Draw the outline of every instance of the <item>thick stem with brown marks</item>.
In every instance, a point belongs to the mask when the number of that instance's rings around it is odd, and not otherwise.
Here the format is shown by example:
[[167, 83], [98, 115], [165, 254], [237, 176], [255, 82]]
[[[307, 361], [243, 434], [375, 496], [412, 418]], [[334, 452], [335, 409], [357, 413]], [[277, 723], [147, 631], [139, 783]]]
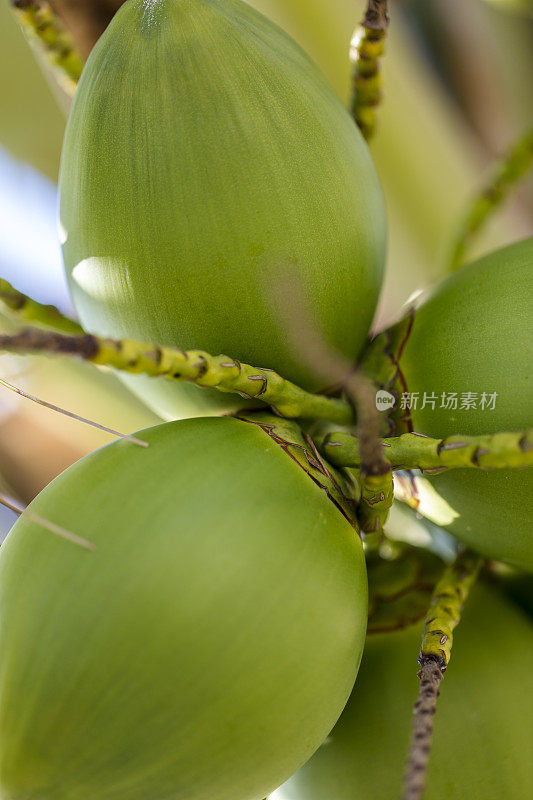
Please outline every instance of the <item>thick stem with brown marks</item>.
[[83, 330], [79, 324], [64, 315], [54, 306], [41, 304], [14, 288], [7, 280], [0, 278], [0, 302], [18, 319], [26, 323], [36, 324], [72, 335], [82, 334]]
[[78, 51], [70, 34], [63, 22], [55, 13], [49, 2], [45, 0], [12, 0], [12, 6], [30, 43], [43, 58], [46, 63], [50, 66], [57, 81], [70, 98], [74, 93], [83, 68], [83, 59]]
[[365, 139], [369, 139], [374, 135], [376, 124], [376, 109], [382, 98], [382, 80], [379, 61], [384, 52], [384, 42], [389, 23], [387, 0], [369, 0], [365, 16], [362, 22], [355, 31], [351, 41], [350, 58], [353, 65], [352, 82], [352, 97], [350, 103], [350, 110]]
[[361, 497], [358, 508], [358, 517], [362, 531], [364, 535], [365, 553], [376, 552], [383, 539], [384, 533], [384, 527], [394, 500], [394, 487], [391, 469], [378, 475], [361, 474]]
[[[453, 435], [442, 439], [431, 438], [415, 433], [404, 434], [400, 436], [381, 440], [381, 445], [393, 470], [419, 469], [432, 474], [456, 468], [469, 468], [489, 470], [500, 468], [506, 469], [533, 466], [533, 429], [519, 432], [507, 432], [478, 436]], [[337, 466], [356, 468], [361, 464], [360, 444], [355, 436], [342, 432], [331, 432], [317, 441], [317, 445], [329, 462]]]
[[256, 399], [271, 407], [282, 416], [289, 418], [307, 418], [326, 419], [346, 426], [355, 422], [352, 405], [344, 399], [309, 393], [270, 370], [256, 368], [224, 355], [213, 356], [203, 351], [183, 351], [176, 348], [140, 343], [130, 340], [116, 340], [100, 338], [93, 335], [70, 336], [29, 328], [16, 334], [0, 336], [0, 350], [21, 354], [34, 353], [60, 354], [76, 356], [100, 366], [109, 366], [126, 372], [181, 381], [186, 380], [200, 387], [212, 387], [224, 392], [237, 394], [247, 399]]
[[460, 621], [462, 609], [483, 562], [482, 558], [468, 550], [463, 550], [453, 564], [447, 568], [435, 588], [425, 622], [421, 648], [418, 659], [420, 667], [419, 675], [420, 685], [418, 698], [415, 704], [411, 744], [406, 773], [403, 800], [421, 800], [424, 792], [426, 771], [429, 759], [433, 732], [433, 723], [439, 691], [439, 687], [450, 660], [453, 641], [453, 631]]
[[425, 624], [419, 658], [421, 666], [431, 659], [439, 665], [441, 672], [445, 672], [450, 660], [453, 641], [453, 631], [460, 621], [462, 608], [477, 577], [483, 562], [482, 557], [465, 548], [445, 571], [435, 588]]

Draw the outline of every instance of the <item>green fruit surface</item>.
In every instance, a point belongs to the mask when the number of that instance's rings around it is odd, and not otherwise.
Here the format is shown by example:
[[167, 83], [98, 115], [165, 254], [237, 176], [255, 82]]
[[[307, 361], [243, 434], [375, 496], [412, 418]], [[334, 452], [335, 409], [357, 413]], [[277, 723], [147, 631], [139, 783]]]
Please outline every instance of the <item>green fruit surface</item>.
[[[531, 660], [533, 656], [533, 628], [530, 621], [507, 600], [478, 586], [468, 601], [461, 624], [456, 632], [451, 661], [442, 686], [438, 704], [424, 800], [530, 800], [533, 789], [533, 763], [531, 759], [533, 728], [530, 711], [531, 689]], [[357, 682], [347, 706], [335, 728], [311, 760], [272, 796], [270, 800], [394, 800], [400, 797], [411, 732], [413, 706], [417, 696], [417, 659], [422, 633], [421, 625], [389, 634], [377, 634], [368, 637]]]
[[[453, 434], [480, 435], [506, 430], [519, 431], [533, 426], [533, 393], [531, 382], [533, 327], [533, 238], [516, 243], [489, 255], [461, 269], [434, 290], [416, 312], [413, 328], [400, 362], [409, 393], [419, 392], [418, 409], [412, 411], [414, 431], [438, 438]], [[446, 527], [460, 539], [486, 555], [533, 571], [533, 468], [522, 470], [501, 470], [486, 472], [462, 469], [450, 471], [432, 479], [433, 486], [457, 516]], [[477, 393], [478, 407], [482, 393], [498, 392], [494, 410], [461, 409], [461, 395], [467, 392]], [[457, 392], [459, 399], [458, 410], [441, 408], [441, 394]], [[428, 404], [422, 410], [423, 392], [437, 395], [435, 410]]]
[[148, 450], [123, 441], [97, 451], [64, 472], [32, 504], [33, 511], [96, 544], [94, 553], [57, 537], [23, 517], [14, 527], [0, 553], [0, 796], [12, 800], [242, 800], [265, 797], [312, 754], [339, 717], [352, 688], [364, 644], [367, 609], [366, 571], [360, 538], [322, 490], [259, 427], [234, 419], [199, 419], [162, 425], [142, 432]]
[[[382, 194], [369, 151], [353, 121], [313, 63], [285, 33], [240, 0], [130, 0], [121, 8], [88, 60], [71, 112], [62, 155], [60, 213], [64, 260], [73, 300], [84, 326], [92, 332], [226, 354], [261, 367], [271, 368], [307, 388], [318, 388], [317, 378], [302, 366], [302, 357], [290, 349], [276, 307], [283, 302], [290, 310], [293, 298], [274, 289], [281, 276], [305, 294], [313, 319], [328, 340], [350, 358], [356, 357], [368, 332], [380, 288], [385, 254], [385, 218]], [[130, 378], [146, 398], [169, 416], [185, 416], [227, 407], [233, 401], [210, 390]]]

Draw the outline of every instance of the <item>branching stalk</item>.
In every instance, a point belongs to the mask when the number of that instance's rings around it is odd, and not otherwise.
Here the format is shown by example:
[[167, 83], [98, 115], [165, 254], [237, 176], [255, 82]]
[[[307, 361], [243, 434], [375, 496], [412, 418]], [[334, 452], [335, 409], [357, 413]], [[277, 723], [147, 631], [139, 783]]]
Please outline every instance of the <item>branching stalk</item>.
[[54, 306], [41, 304], [14, 288], [7, 280], [0, 278], [0, 303], [4, 304], [9, 311], [21, 321], [32, 324], [38, 324], [51, 329], [72, 335], [82, 334], [83, 330], [79, 324], [65, 316]]
[[474, 237], [486, 224], [491, 217], [501, 206], [515, 186], [526, 174], [533, 163], [533, 129], [530, 129], [513, 144], [507, 155], [495, 168], [487, 184], [474, 199], [458, 231], [451, 259], [451, 269], [456, 271], [464, 262], [466, 253]]
[[382, 96], [382, 79], [380, 67], [380, 59], [384, 53], [384, 43], [389, 23], [387, 0], [369, 0], [365, 16], [362, 22], [356, 29], [352, 38], [350, 52], [350, 59], [353, 65], [352, 80], [352, 97], [350, 103], [350, 110], [365, 139], [368, 140], [374, 135], [376, 126], [376, 110], [380, 103]]
[[301, 285], [293, 279], [289, 279], [281, 270], [275, 277], [276, 295], [277, 302], [274, 308], [280, 320], [280, 325], [293, 351], [313, 374], [327, 385], [340, 387], [354, 410], [351, 422], [356, 418], [361, 460], [360, 465], [362, 479], [367, 475], [376, 476], [388, 474], [391, 467], [378, 443], [384, 415], [378, 411], [376, 404], [376, 386], [372, 380], [329, 343], [315, 323], [313, 314], [308, 305]]
[[[382, 440], [381, 444], [393, 470], [420, 469], [430, 473], [444, 471], [456, 468], [471, 468], [488, 470], [498, 468], [519, 468], [533, 465], [533, 428], [520, 432], [500, 432], [495, 434], [479, 436], [452, 435], [443, 439], [435, 439], [412, 433]], [[317, 445], [329, 462], [339, 467], [359, 468], [361, 462], [360, 446], [358, 439], [351, 434], [340, 432], [334, 432], [326, 435]]]
[[344, 426], [354, 422], [353, 408], [347, 400], [309, 393], [270, 370], [256, 368], [224, 355], [214, 356], [202, 351], [184, 351], [174, 348], [123, 340], [104, 339], [93, 335], [72, 336], [44, 331], [36, 328], [29, 328], [16, 334], [0, 336], [0, 350], [21, 354], [34, 353], [59, 354], [77, 356], [96, 365], [113, 367], [118, 370], [178, 381], [189, 381], [201, 387], [212, 387], [224, 392], [237, 394], [247, 399], [256, 399], [270, 406], [279, 414], [288, 418], [307, 418], [326, 419]]
[[460, 621], [462, 608], [479, 573], [483, 559], [469, 550], [463, 550], [454, 563], [446, 569], [434, 591], [426, 619], [419, 658], [420, 669], [419, 673], [420, 685], [418, 698], [415, 704], [411, 744], [406, 773], [403, 800], [421, 800], [423, 796], [427, 766], [429, 760], [433, 731], [433, 725], [440, 685], [450, 660], [454, 630]]
[[376, 551], [381, 543], [384, 533], [384, 527], [394, 500], [394, 488], [392, 472], [389, 468], [389, 471], [376, 475], [362, 474], [361, 497], [358, 508], [358, 514], [361, 530], [366, 535], [363, 539], [367, 553]]
[[462, 609], [470, 591], [479, 573], [483, 560], [479, 555], [465, 548], [453, 563], [445, 571], [435, 588], [428, 612], [424, 629], [418, 663], [422, 666], [428, 660], [434, 660], [444, 674], [449, 664], [453, 642], [453, 631], [460, 622]]
[[395, 402], [386, 415], [382, 415], [382, 436], [388, 436], [399, 435], [411, 431], [409, 412], [402, 410], [400, 400], [402, 393], [406, 391], [406, 385], [400, 365], [401, 356], [411, 333], [414, 319], [414, 311], [412, 307], [401, 320], [384, 331], [378, 334], [367, 344], [359, 365], [362, 371], [373, 378], [378, 387], [393, 396]]
[[69, 96], [73, 96], [83, 68], [83, 59], [76, 49], [72, 39], [62, 23], [46, 0], [12, 0], [12, 5], [26, 35], [31, 44], [44, 58], [51, 68], [57, 81]]
[[329, 385], [337, 385], [342, 389], [355, 413], [360, 458], [358, 479], [361, 486], [361, 497], [358, 509], [358, 516], [367, 552], [376, 551], [383, 537], [383, 527], [393, 500], [393, 489], [391, 468], [379, 440], [382, 424], [382, 415], [376, 407], [376, 386], [366, 375], [329, 344], [313, 321], [313, 315], [308, 307], [301, 286], [293, 280], [288, 280], [286, 275], [280, 274], [275, 277], [279, 299], [276, 308], [281, 324], [293, 350], [315, 375]]

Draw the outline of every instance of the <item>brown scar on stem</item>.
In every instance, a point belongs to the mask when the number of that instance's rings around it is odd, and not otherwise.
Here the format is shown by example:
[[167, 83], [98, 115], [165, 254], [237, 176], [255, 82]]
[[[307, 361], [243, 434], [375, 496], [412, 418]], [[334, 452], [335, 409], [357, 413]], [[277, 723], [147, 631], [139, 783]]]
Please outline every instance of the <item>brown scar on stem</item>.
[[151, 351], [146, 354], [148, 358], [152, 360], [156, 365], [156, 366], [160, 366], [162, 359], [162, 353], [161, 348], [157, 347], [152, 351]]
[[523, 453], [524, 452], [530, 452], [533, 448], [533, 443], [527, 441], [527, 438], [525, 434], [519, 441], [519, 446]]
[[259, 392], [254, 396], [259, 397], [264, 394], [267, 390], [268, 386], [268, 381], [266, 377], [262, 375], [255, 375], [253, 376], [248, 376], [248, 380], [253, 381], [262, 381], [263, 385]]
[[333, 484], [339, 493], [343, 496], [345, 496], [333, 473], [331, 471], [319, 452], [314, 442], [309, 434], [305, 433], [304, 437], [315, 456], [320, 466], [320, 469], [323, 473]]
[[437, 455], [444, 451], [452, 451], [466, 448], [470, 447], [468, 442], [450, 442], [446, 439], [442, 439], [437, 446]]
[[373, 2], [369, 2], [364, 18], [361, 24], [368, 29], [378, 31], [383, 31], [387, 29], [389, 24], [389, 18], [387, 6], [387, 3], [379, 0]]
[[194, 364], [195, 369], [197, 369], [197, 378], [200, 378], [204, 376], [208, 370], [208, 365], [206, 359], [202, 356], [200, 356], [199, 361]]

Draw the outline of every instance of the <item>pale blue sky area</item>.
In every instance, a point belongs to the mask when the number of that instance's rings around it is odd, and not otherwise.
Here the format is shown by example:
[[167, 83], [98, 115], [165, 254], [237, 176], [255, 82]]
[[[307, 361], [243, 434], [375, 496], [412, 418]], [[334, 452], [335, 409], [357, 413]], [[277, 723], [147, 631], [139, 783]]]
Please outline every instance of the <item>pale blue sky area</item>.
[[27, 165], [17, 161], [0, 148], [0, 276], [8, 280], [18, 289], [43, 302], [57, 304], [63, 311], [73, 313], [63, 272], [57, 228], [57, 188], [53, 183]]
[[17, 518], [17, 515], [8, 509], [0, 505], [0, 543], [4, 540], [7, 534]]

